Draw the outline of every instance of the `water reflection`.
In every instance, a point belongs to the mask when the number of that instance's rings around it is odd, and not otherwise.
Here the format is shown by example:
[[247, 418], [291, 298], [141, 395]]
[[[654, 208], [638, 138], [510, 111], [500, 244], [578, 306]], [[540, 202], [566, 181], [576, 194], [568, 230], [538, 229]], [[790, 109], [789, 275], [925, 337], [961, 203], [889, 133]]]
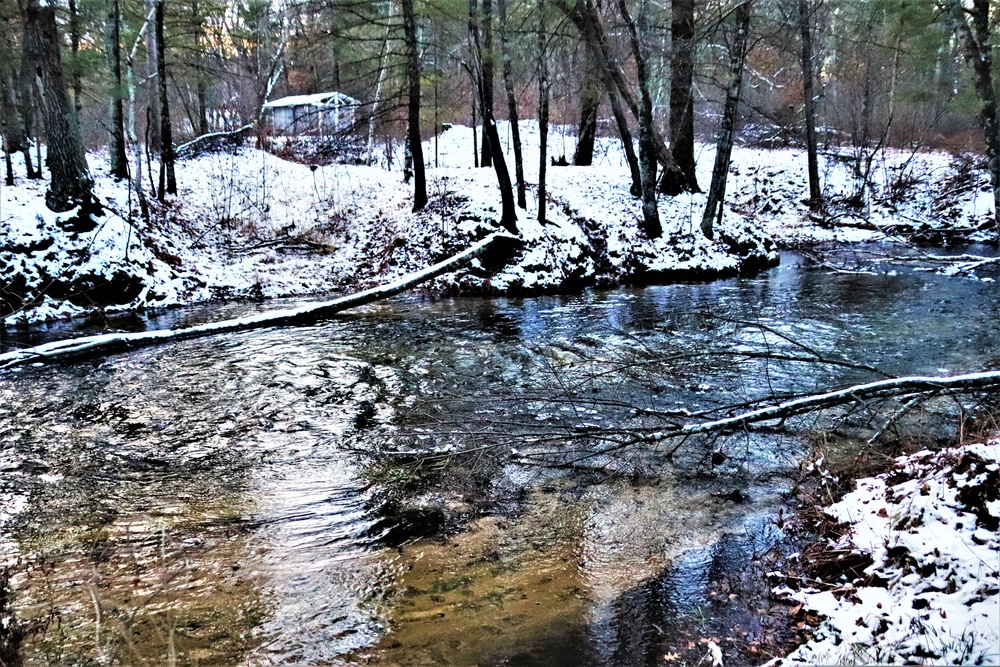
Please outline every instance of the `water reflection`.
[[[47, 628], [26, 641], [28, 664], [46, 664], [65, 654], [79, 662], [120, 660], [142, 664], [327, 664], [365, 662], [372, 664], [646, 664], [681, 631], [675, 621], [709, 605], [709, 584], [753, 552], [752, 536], [779, 501], [782, 474], [795, 469], [803, 444], [760, 435], [716, 443], [732, 462], [713, 469], [700, 451], [670, 468], [639, 456], [622, 462], [635, 478], [466, 463], [407, 500], [414, 526], [401, 530], [383, 492], [390, 473], [409, 474], [405, 468], [386, 467], [376, 479], [362, 451], [388, 446], [464, 447], [501, 435], [520, 448], [529, 432], [613, 425], [635, 418], [633, 408], [702, 409], [771, 392], [795, 392], [871, 376], [856, 369], [773, 362], [729, 352], [761, 350], [846, 357], [899, 373], [975, 370], [996, 356], [1000, 341], [995, 284], [903, 271], [895, 275], [847, 275], [804, 269], [787, 260], [767, 275], [748, 280], [616, 290], [558, 297], [392, 301], [314, 327], [267, 330], [189, 341], [75, 365], [22, 370], [0, 375], [0, 509], [3, 554], [13, 563], [20, 617]], [[737, 505], [723, 496], [736, 488], [751, 502]]]

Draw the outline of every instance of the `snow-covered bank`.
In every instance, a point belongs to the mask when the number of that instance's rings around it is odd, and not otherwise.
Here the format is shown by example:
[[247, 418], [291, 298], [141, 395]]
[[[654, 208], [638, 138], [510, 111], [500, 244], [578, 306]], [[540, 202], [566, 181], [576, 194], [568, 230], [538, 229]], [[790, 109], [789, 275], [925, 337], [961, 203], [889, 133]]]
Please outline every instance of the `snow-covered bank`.
[[[492, 169], [472, 169], [473, 131], [457, 125], [426, 141], [430, 205], [418, 214], [410, 211], [411, 187], [385, 166], [402, 164], [398, 144], [379, 151], [380, 166], [300, 164], [250, 147], [198, 156], [177, 163], [179, 194], [156, 205], [148, 224], [142, 220], [133, 191], [107, 176], [106, 156], [89, 156], [98, 194], [109, 215], [90, 222], [44, 209], [45, 182], [20, 180], [0, 192], [0, 312], [8, 325], [71, 316], [91, 309], [122, 310], [176, 305], [219, 298], [267, 298], [359, 289], [423, 268], [466, 248], [498, 229], [500, 198]], [[800, 151], [736, 149], [725, 216], [713, 242], [697, 230], [706, 197], [701, 193], [660, 198], [663, 237], [649, 241], [639, 229], [640, 202], [628, 194], [628, 172], [617, 139], [600, 139], [592, 167], [553, 167], [548, 170], [547, 224], [536, 223], [537, 123], [521, 124], [528, 189], [528, 208], [517, 212], [524, 250], [504, 267], [477, 265], [434, 281], [430, 288], [453, 293], [527, 293], [575, 290], [583, 286], [714, 278], [756, 271], [776, 261], [775, 243], [789, 245], [814, 240], [864, 241], [893, 235], [901, 219], [924, 220], [929, 229], [958, 225], [989, 237], [989, 195], [982, 192], [983, 174], [940, 155], [890, 155], [870, 182], [866, 207], [837, 215], [838, 226], [816, 224], [805, 205], [804, 157]], [[847, 200], [858, 189], [847, 164], [831, 157], [825, 161], [826, 194], [833, 203]], [[550, 156], [572, 155], [575, 140], [562, 127], [550, 136]], [[703, 146], [699, 159], [701, 185], [707, 186], [714, 150]], [[948, 201], [938, 201], [936, 183], [957, 181], [966, 189], [952, 189]], [[501, 135], [509, 142], [509, 127], [501, 123]]]
[[815, 614], [820, 621], [812, 639], [793, 652], [782, 664], [936, 664], [995, 665], [1000, 663], [1000, 439], [987, 443], [934, 452], [926, 451], [898, 459], [892, 469], [877, 477], [859, 480], [856, 489], [825, 511], [831, 518], [845, 526], [844, 535], [828, 544], [831, 566], [825, 570], [842, 574], [809, 581], [809, 587], [797, 589], [782, 586], [776, 592], [800, 603], [804, 612]]

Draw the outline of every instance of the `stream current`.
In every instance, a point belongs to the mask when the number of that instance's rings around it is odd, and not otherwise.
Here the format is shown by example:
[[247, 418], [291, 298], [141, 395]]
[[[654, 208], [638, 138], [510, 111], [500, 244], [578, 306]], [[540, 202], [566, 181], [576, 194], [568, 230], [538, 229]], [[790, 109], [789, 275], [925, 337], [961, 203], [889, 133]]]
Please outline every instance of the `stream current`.
[[[898, 375], [971, 372], [998, 363], [1000, 309], [996, 283], [905, 270], [847, 275], [803, 266], [790, 254], [780, 266], [755, 278], [519, 299], [403, 299], [383, 302], [314, 327], [266, 330], [181, 342], [82, 363], [23, 369], [0, 374], [0, 542], [17, 620], [27, 631], [22, 647], [26, 664], [272, 665], [385, 664], [653, 664], [683, 639], [680, 625], [710, 628], [718, 606], [711, 584], [720, 572], [740, 570], [774, 538], [773, 519], [809, 445], [791, 436], [745, 435], [689, 445], [670, 461], [633, 449], [589, 460], [585, 472], [495, 456], [496, 450], [587, 449], [597, 432], [636, 423], [636, 410], [701, 410], [767, 395], [808, 391], [876, 378], [856, 368], [762, 359], [760, 353], [838, 356]], [[417, 448], [451, 451], [493, 444], [481, 457], [462, 457], [456, 465], [387, 463], [366, 453]], [[764, 630], [749, 623], [737, 629], [746, 643]], [[190, 314], [175, 313], [147, 326], [171, 326]]]

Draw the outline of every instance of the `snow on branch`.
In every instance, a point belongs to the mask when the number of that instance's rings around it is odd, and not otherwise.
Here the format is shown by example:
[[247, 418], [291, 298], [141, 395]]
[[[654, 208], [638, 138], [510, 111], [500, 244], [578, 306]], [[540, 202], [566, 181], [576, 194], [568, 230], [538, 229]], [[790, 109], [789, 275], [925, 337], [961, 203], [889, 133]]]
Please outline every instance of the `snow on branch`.
[[517, 238], [505, 232], [496, 232], [466, 250], [429, 267], [403, 276], [392, 282], [333, 300], [186, 328], [97, 335], [54, 342], [0, 354], [0, 370], [31, 363], [44, 363], [114, 353], [168, 342], [269, 327], [300, 326], [314, 323], [339, 312], [394, 296], [436, 277], [459, 268], [481, 255], [497, 240], [516, 241]]
[[797, 398], [771, 406], [757, 409], [713, 421], [684, 425], [674, 433], [664, 433], [663, 436], [683, 436], [701, 433], [724, 431], [754, 423], [786, 418], [814, 411], [871, 399], [879, 399], [915, 393], [954, 393], [979, 389], [1000, 388], [1000, 369], [982, 372], [951, 376], [915, 376], [896, 378], [857, 385], [830, 392]]

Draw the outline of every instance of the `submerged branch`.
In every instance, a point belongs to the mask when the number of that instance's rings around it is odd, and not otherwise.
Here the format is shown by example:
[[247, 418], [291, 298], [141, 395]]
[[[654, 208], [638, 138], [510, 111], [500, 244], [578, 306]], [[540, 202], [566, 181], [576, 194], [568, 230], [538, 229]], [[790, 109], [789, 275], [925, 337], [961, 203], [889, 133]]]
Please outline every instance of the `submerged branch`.
[[486, 252], [495, 241], [502, 240], [510, 242], [518, 239], [504, 232], [496, 232], [462, 252], [427, 268], [403, 276], [393, 282], [350, 295], [329, 301], [181, 329], [96, 335], [54, 342], [0, 354], [0, 369], [6, 369], [25, 364], [77, 359], [141, 348], [162, 343], [263, 328], [309, 325], [340, 312], [394, 296], [436, 277], [457, 269]]

